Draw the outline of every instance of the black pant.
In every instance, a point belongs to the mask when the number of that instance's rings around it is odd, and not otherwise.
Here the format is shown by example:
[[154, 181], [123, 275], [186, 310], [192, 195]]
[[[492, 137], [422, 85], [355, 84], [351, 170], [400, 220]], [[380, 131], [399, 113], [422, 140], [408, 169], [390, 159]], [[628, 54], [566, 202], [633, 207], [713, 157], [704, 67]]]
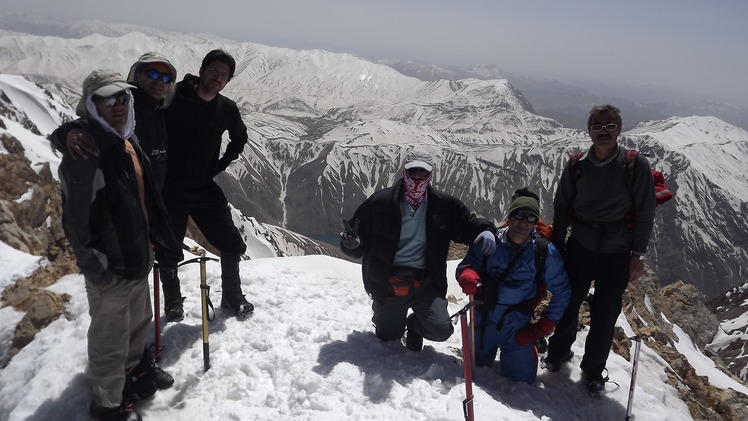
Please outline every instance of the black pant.
[[585, 351], [581, 366], [587, 375], [595, 376], [602, 373], [608, 357], [614, 334], [615, 324], [622, 307], [622, 296], [628, 284], [630, 253], [601, 253], [587, 250], [572, 237], [567, 242], [566, 268], [572, 290], [572, 297], [566, 310], [549, 341], [548, 359], [557, 361], [568, 353], [576, 337], [580, 306], [588, 295], [591, 282], [595, 281], [594, 298], [590, 306], [590, 326], [585, 345]]
[[246, 245], [239, 231], [234, 224], [228, 202], [221, 188], [214, 181], [204, 186], [187, 190], [178, 188], [168, 184], [164, 188], [163, 197], [172, 225], [176, 238], [181, 241], [186, 233], [189, 217], [191, 217], [209, 243], [220, 251], [222, 271], [222, 286], [224, 293], [228, 292], [233, 295], [241, 292], [238, 266], [240, 257], [246, 250]]

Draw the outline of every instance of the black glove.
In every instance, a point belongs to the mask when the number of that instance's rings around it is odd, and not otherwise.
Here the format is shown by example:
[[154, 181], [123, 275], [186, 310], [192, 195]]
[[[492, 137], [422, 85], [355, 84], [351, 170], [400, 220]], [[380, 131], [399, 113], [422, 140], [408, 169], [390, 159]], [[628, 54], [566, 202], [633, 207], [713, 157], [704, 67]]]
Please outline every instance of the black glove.
[[358, 248], [360, 245], [360, 240], [358, 236], [359, 219], [354, 219], [350, 222], [342, 218], [341, 225], [345, 231], [340, 232], [339, 236], [340, 236], [342, 245], [346, 248], [352, 250]]

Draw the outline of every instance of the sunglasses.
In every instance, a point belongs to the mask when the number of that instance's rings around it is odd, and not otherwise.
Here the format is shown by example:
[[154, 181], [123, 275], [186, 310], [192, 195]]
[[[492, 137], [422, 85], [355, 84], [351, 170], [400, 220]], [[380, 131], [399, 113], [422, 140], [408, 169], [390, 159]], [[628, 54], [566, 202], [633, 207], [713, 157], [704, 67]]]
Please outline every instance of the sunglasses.
[[430, 172], [423, 168], [415, 167], [406, 170], [407, 175], [412, 178], [415, 177], [425, 178], [429, 176]]
[[610, 124], [594, 124], [590, 126], [591, 130], [594, 131], [600, 131], [604, 129], [607, 131], [613, 131], [617, 129], [618, 128], [618, 124], [612, 123], [608, 123]]
[[117, 104], [121, 104], [123, 105], [128, 104], [130, 100], [130, 95], [126, 92], [105, 97], [96, 95], [91, 99], [96, 103], [104, 106], [111, 107]]
[[538, 221], [538, 216], [535, 215], [531, 213], [522, 211], [516, 211], [511, 214], [511, 217], [517, 220], [524, 220], [529, 223], [534, 224]]
[[164, 83], [168, 84], [169, 83], [173, 80], [172, 75], [168, 73], [162, 73], [158, 71], [155, 69], [148, 69], [144, 72], [150, 79], [155, 80], [160, 80]]

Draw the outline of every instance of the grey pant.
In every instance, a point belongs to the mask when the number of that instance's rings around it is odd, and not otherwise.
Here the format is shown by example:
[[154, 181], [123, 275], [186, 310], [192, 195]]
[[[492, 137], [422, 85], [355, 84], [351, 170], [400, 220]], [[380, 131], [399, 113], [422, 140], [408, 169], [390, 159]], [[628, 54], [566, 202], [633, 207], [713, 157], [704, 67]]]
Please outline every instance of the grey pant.
[[446, 299], [434, 288], [427, 284], [405, 296], [387, 296], [379, 299], [374, 297], [372, 305], [373, 315], [372, 320], [375, 326], [377, 337], [384, 341], [399, 340], [403, 335], [406, 328], [406, 317], [408, 309], [412, 307], [416, 321], [415, 324], [420, 334], [426, 339], [437, 342], [444, 342], [452, 335], [454, 328], [449, 318]]
[[97, 404], [104, 407], [118, 407], [121, 403], [126, 374], [138, 364], [147, 340], [152, 314], [148, 282], [147, 278], [135, 280], [127, 280], [115, 275], [110, 283], [100, 290], [88, 279], [85, 279], [91, 322], [88, 332], [88, 375], [92, 390], [92, 400]]

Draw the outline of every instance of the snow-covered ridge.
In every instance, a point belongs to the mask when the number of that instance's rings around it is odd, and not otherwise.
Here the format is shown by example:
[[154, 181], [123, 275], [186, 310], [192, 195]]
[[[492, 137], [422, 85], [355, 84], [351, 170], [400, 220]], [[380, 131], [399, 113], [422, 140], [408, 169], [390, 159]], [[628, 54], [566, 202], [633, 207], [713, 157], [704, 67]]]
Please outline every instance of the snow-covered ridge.
[[[136, 31], [113, 37], [94, 35], [76, 39], [45, 37], [16, 33], [0, 36], [0, 71], [24, 74], [74, 104], [82, 78], [94, 67], [106, 66], [125, 71], [143, 51], [158, 50], [168, 56], [181, 73], [195, 73], [206, 51], [222, 47], [238, 58], [237, 73], [224, 92], [239, 103], [250, 133], [250, 143], [243, 154], [219, 180], [232, 198], [234, 207], [258, 220], [309, 236], [335, 234], [341, 217], [348, 217], [368, 194], [393, 182], [399, 175], [404, 150], [416, 144], [432, 152], [436, 159], [435, 187], [454, 195], [480, 214], [500, 221], [512, 191], [523, 184], [532, 186], [540, 193], [544, 219], [552, 219], [552, 197], [561, 171], [571, 152], [589, 148], [589, 139], [585, 132], [562, 127], [558, 122], [535, 115], [524, 97], [504, 79], [484, 80], [475, 79], [422, 81], [355, 56], [318, 50], [302, 51], [231, 41], [207, 35]], [[641, 150], [666, 176], [676, 199], [658, 209], [656, 228], [650, 249], [651, 265], [665, 283], [681, 280], [693, 283], [709, 296], [722, 292], [748, 275], [748, 230], [742, 220], [748, 208], [748, 180], [741, 164], [748, 159], [745, 146], [748, 133], [711, 117], [686, 117], [642, 124], [622, 136], [623, 145]]]

